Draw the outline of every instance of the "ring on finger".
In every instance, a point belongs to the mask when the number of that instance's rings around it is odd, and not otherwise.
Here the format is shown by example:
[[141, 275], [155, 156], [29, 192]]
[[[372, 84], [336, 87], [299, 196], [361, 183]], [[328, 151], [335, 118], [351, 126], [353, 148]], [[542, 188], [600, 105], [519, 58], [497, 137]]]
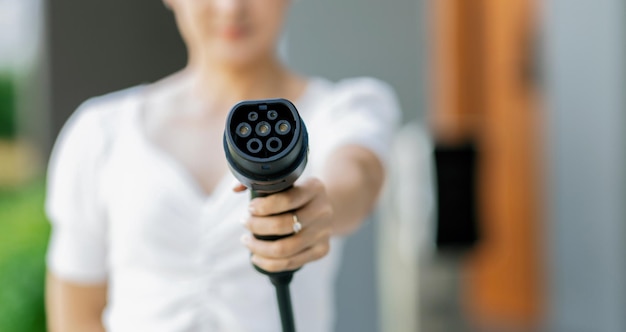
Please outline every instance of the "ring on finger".
[[302, 227], [302, 224], [300, 223], [298, 218], [296, 214], [294, 213], [292, 213], [293, 225], [293, 232], [296, 234], [301, 231]]

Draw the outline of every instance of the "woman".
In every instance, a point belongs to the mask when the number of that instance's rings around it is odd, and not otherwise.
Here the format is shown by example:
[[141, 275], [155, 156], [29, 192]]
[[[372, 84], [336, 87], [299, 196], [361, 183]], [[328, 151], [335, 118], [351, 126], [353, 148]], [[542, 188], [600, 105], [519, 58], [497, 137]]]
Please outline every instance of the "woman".
[[[351, 79], [334, 84], [319, 78], [302, 78], [285, 67], [276, 56], [276, 47], [290, 0], [166, 0], [188, 49], [188, 63], [185, 69], [153, 84], [140, 86], [89, 100], [76, 111], [59, 136], [51, 159], [46, 210], [53, 226], [48, 254], [47, 303], [50, 331], [280, 331], [280, 322], [273, 288], [265, 276], [255, 271], [249, 261], [268, 271], [283, 271], [307, 265], [297, 273], [291, 286], [298, 331], [330, 331], [333, 321], [333, 284], [339, 257], [338, 237], [354, 231], [371, 210], [383, 182], [385, 153], [399, 112], [390, 88], [372, 79]], [[230, 108], [240, 100], [272, 98], [278, 97], [294, 100], [309, 130], [311, 151], [306, 172], [291, 190], [252, 201], [228, 171], [222, 145], [224, 122]], [[292, 237], [274, 242], [258, 241], [249, 234], [291, 234], [295, 213], [303, 229]]]

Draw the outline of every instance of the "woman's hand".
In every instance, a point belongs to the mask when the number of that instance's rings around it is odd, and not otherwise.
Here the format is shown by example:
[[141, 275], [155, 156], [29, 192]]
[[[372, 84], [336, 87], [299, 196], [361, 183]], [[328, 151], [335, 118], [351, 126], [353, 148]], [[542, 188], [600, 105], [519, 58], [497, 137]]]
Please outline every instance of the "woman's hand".
[[[261, 235], [287, 235], [294, 232], [294, 218], [303, 226], [299, 232], [291, 236], [275, 241], [267, 241], [259, 240], [250, 234], [243, 235], [242, 241], [252, 253], [251, 261], [257, 266], [269, 272], [276, 272], [297, 269], [305, 264], [319, 259], [325, 256], [329, 250], [329, 240], [332, 233], [332, 224], [333, 210], [324, 185], [318, 178], [310, 178], [286, 191], [267, 196], [253, 199], [249, 204], [250, 216], [244, 222], [246, 228], [254, 234]], [[242, 191], [246, 187], [238, 186], [234, 191]], [[292, 217], [295, 213], [297, 218]]]

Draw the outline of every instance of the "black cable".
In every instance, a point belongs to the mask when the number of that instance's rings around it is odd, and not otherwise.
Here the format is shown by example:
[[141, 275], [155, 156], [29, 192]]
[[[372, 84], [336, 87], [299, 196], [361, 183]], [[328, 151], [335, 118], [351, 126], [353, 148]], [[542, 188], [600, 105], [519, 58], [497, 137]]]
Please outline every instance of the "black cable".
[[283, 332], [295, 332], [295, 324], [289, 285], [293, 276], [293, 271], [288, 273], [280, 274], [276, 276], [270, 276], [270, 280], [275, 287], [281, 319], [281, 323]]

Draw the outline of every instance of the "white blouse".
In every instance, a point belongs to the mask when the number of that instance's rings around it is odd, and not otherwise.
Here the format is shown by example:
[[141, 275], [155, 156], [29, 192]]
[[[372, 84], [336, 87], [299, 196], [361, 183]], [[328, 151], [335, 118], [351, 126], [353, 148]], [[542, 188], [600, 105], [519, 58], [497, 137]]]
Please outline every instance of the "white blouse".
[[[85, 284], [108, 282], [108, 301], [103, 320], [107, 331], [119, 332], [238, 331], [280, 332], [280, 322], [274, 290], [267, 277], [255, 271], [249, 260], [249, 251], [238, 240], [246, 231], [239, 221], [246, 215], [249, 196], [231, 192], [237, 180], [229, 173], [222, 179], [211, 195], [206, 196], [182, 164], [150, 142], [139, 128], [139, 111], [145, 101], [142, 92], [146, 86], [140, 86], [88, 100], [72, 116], [63, 129], [55, 145], [49, 166], [46, 211], [53, 227], [47, 257], [48, 269], [64, 280]], [[384, 163], [387, 159], [393, 131], [399, 117], [399, 108], [392, 90], [382, 82], [367, 78], [350, 79], [335, 83], [318, 78], [310, 80], [306, 93], [296, 104], [308, 128], [310, 140], [309, 163], [303, 177], [317, 174], [332, 150], [347, 144], [357, 144], [373, 151]], [[298, 331], [307, 332], [331, 331], [334, 323], [334, 283], [339, 263], [341, 239], [333, 239], [328, 257], [306, 265], [297, 272], [291, 285], [292, 298]]]

